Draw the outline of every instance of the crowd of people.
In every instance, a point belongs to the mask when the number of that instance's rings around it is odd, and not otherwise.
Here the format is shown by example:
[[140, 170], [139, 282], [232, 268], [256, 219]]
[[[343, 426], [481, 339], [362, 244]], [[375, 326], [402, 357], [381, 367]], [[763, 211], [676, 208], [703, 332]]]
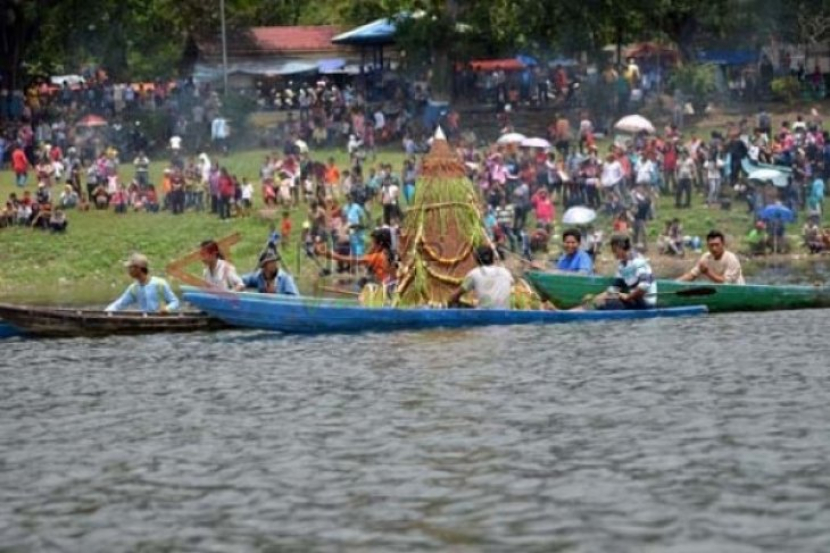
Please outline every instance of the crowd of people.
[[[377, 281], [393, 281], [399, 227], [414, 196], [420, 170], [419, 152], [428, 148], [405, 130], [407, 115], [391, 125], [382, 106], [372, 106], [353, 88], [322, 81], [281, 96], [270, 108], [291, 110], [272, 154], [265, 157], [257, 174], [234, 174], [222, 165], [228, 133], [217, 94], [187, 81], [169, 89], [159, 82], [149, 89], [103, 84], [76, 90], [67, 85], [26, 95], [22, 114], [12, 120], [18, 132], [8, 143], [8, 158], [18, 186], [0, 216], [0, 225], [25, 225], [60, 232], [67, 230], [66, 210], [110, 209], [118, 214], [134, 211], [183, 213], [205, 211], [225, 220], [250, 213], [259, 196], [266, 209], [282, 210], [281, 232], [285, 245], [292, 237], [292, 220], [297, 209], [307, 211], [301, 237], [310, 253], [321, 243], [327, 244], [326, 253], [343, 271], [365, 264]], [[769, 205], [793, 213], [808, 212], [803, 238], [808, 251], [815, 254], [830, 247], [830, 234], [821, 228], [826, 179], [830, 173], [830, 139], [817, 113], [773, 126], [771, 116], [762, 108], [752, 121], [747, 117], [705, 137], [683, 133], [674, 123], [657, 133], [643, 131], [599, 146], [591, 113], [583, 109], [575, 120], [564, 111], [554, 117], [548, 130], [549, 147], [526, 147], [507, 141], [484, 147], [462, 136], [459, 113], [451, 111], [441, 120], [479, 193], [485, 230], [503, 258], [513, 253], [529, 260], [546, 251], [556, 232], [557, 212], [579, 207], [607, 215], [616, 236], [628, 236], [629, 242], [614, 242], [630, 254], [649, 251], [650, 223], [656, 218], [659, 196], [670, 196], [681, 211], [699, 203], [711, 209], [733, 209], [738, 201], [755, 217], [746, 239], [755, 254], [775, 250], [785, 241], [784, 225], [791, 219], [764, 216]], [[83, 134], [68, 130], [65, 119], [95, 110], [115, 119], [140, 109], [167, 109], [175, 117], [166, 148], [167, 165], [159, 182], [152, 181], [149, 156], [141, 149], [128, 157], [112, 143], [90, 150]], [[605, 237], [588, 222], [562, 234], [564, 255], [557, 263], [559, 269], [589, 271]], [[657, 242], [658, 252], [682, 257], [687, 249], [701, 249], [701, 239], [685, 235], [680, 217], [667, 222]], [[407, 154], [400, 168], [378, 161], [376, 146], [380, 137], [395, 141]], [[767, 164], [786, 175], [784, 183], [751, 182], [746, 178], [747, 166]], [[314, 153], [319, 144], [345, 148], [349, 163], [340, 167], [334, 158], [318, 159]], [[396, 87], [394, 100], [400, 102], [400, 114], [409, 114], [421, 97]], [[210, 150], [186, 130], [196, 124], [217, 146]], [[503, 135], [513, 132], [508, 109], [498, 116]], [[621, 78], [642, 79], [637, 69], [629, 66]], [[37, 189], [33, 195], [28, 186], [33, 175]], [[286, 107], [288, 96], [297, 102]]]

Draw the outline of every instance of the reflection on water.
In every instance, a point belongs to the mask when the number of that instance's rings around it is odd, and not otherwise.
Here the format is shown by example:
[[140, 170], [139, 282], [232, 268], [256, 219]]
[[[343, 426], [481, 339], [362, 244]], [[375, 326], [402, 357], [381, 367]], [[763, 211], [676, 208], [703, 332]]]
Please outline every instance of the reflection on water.
[[827, 551], [830, 547], [829, 401], [827, 310], [608, 324], [324, 337], [290, 337], [254, 332], [2, 344], [0, 387], [0, 545], [13, 550], [128, 551], [376, 550], [669, 551]]

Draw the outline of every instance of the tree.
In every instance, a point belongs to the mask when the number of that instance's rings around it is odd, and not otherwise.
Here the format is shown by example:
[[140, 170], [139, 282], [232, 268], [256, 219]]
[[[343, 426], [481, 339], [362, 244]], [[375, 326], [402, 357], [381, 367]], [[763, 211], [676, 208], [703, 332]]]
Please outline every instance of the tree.
[[48, 9], [59, 3], [57, 0], [9, 0], [0, 4], [0, 76], [3, 80], [3, 86], [14, 88], [20, 86], [21, 77], [20, 70], [23, 64], [27, 59], [29, 50], [38, 38], [43, 28], [41, 21]]

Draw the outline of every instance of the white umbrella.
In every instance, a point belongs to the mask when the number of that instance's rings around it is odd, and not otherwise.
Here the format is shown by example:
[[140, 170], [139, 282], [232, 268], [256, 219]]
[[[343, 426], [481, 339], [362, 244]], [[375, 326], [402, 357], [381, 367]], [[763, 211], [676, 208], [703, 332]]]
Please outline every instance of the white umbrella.
[[655, 129], [652, 123], [645, 118], [639, 115], [631, 115], [621, 118], [614, 126], [614, 128], [622, 132], [634, 134], [644, 131], [648, 133], [654, 133]]
[[591, 223], [595, 220], [597, 215], [594, 210], [586, 207], [578, 206], [569, 209], [564, 213], [563, 220], [563, 224], [576, 225], [583, 225]]
[[304, 154], [309, 152], [309, 148], [306, 142], [302, 140], [299, 139], [295, 141], [295, 145], [301, 153], [305, 153]]
[[549, 141], [543, 138], [537, 137], [532, 138], [527, 138], [521, 142], [521, 146], [531, 148], [550, 149], [551, 145]]
[[770, 182], [776, 187], [783, 188], [788, 185], [788, 179], [786, 175], [778, 170], [773, 169], [761, 168], [753, 171], [749, 173], [749, 179], [754, 181], [765, 182], [763, 183]]
[[500, 137], [497, 142], [499, 144], [519, 144], [523, 142], [526, 138], [525, 136], [519, 133], [506, 133]]

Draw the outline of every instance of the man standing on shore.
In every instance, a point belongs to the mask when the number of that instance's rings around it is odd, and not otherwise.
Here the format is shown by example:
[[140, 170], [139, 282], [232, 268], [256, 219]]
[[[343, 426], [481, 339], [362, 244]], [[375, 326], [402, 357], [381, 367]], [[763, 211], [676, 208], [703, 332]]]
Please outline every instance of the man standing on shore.
[[717, 230], [712, 230], [707, 236], [707, 246], [709, 251], [703, 255], [693, 268], [677, 280], [684, 281], [694, 281], [702, 275], [717, 284], [734, 284], [741, 285], [745, 284], [740, 263], [736, 255], [726, 250], [724, 234]]

